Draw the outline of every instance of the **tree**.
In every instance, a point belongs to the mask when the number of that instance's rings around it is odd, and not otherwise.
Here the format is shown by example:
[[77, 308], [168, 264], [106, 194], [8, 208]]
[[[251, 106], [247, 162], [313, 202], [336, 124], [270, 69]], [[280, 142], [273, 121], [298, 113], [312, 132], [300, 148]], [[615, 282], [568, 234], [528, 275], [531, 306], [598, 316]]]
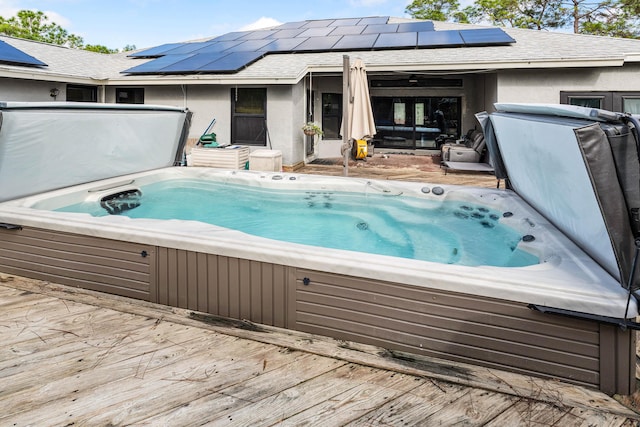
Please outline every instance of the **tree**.
[[500, 26], [533, 29], [557, 29], [563, 27], [568, 21], [567, 9], [563, 5], [562, 1], [554, 0], [531, 0], [527, 1], [507, 0], [477, 0], [468, 10], [472, 22], [478, 22], [487, 21], [494, 25]]
[[119, 51], [116, 49], [111, 49], [105, 46], [101, 45], [88, 45], [88, 44], [83, 46], [83, 49], [86, 50], [94, 52], [108, 54], [116, 53]]
[[[14, 37], [44, 42], [79, 49], [83, 49], [95, 52], [104, 53], [117, 53], [118, 49], [111, 49], [102, 45], [85, 45], [82, 37], [74, 34], [71, 34], [66, 30], [54, 22], [50, 22], [49, 18], [41, 11], [21, 10], [15, 16], [8, 19], [0, 16], [0, 34], [3, 34]], [[123, 50], [134, 50], [136, 46], [128, 45]]]
[[414, 0], [411, 4], [406, 7], [405, 12], [414, 17], [412, 18], [439, 21], [443, 21], [452, 20], [456, 22], [462, 22], [467, 23], [468, 21], [466, 14], [458, 8], [460, 8], [459, 0]]
[[64, 29], [55, 23], [49, 21], [49, 19], [44, 13], [40, 11], [20, 10], [15, 16], [8, 19], [0, 17], [0, 32], [7, 35], [32, 40], [40, 41], [75, 48], [79, 48], [83, 46], [83, 41], [82, 37], [76, 35], [70, 34]]
[[571, 12], [573, 24], [573, 31], [577, 33], [601, 35], [617, 37], [636, 38], [640, 38], [640, 28], [638, 24], [638, 16], [640, 13], [640, 1], [636, 0], [628, 0], [618, 1], [610, 0], [597, 3], [593, 3], [586, 0], [571, 0]]
[[405, 11], [415, 18], [458, 22], [489, 23], [498, 26], [534, 29], [558, 29], [572, 27], [574, 33], [592, 34], [619, 37], [640, 38], [640, 0], [529, 0], [525, 1], [509, 0], [476, 0], [473, 5], [467, 7], [460, 12], [458, 0], [414, 0]]

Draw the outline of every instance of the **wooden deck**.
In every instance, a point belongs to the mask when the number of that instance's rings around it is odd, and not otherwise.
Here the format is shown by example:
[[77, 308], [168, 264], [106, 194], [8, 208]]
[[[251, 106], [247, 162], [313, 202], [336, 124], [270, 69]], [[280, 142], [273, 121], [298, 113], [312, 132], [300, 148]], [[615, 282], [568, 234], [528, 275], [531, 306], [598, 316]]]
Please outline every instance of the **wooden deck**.
[[[388, 180], [397, 180], [441, 184], [460, 185], [491, 188], [497, 188], [497, 179], [493, 174], [464, 171], [448, 170], [440, 166], [440, 156], [404, 154], [377, 153], [365, 161], [357, 161], [351, 160], [348, 170], [348, 177]], [[343, 176], [344, 170], [342, 163], [330, 162], [326, 164], [308, 164], [294, 172], [320, 175]]]
[[554, 381], [548, 381], [489, 369], [390, 352], [373, 347], [243, 322], [224, 320], [184, 310], [43, 282], [0, 274], [0, 403], [0, 425], [231, 425], [246, 426], [295, 425], [352, 426], [438, 425], [633, 426], [639, 421], [634, 413], [602, 393]]

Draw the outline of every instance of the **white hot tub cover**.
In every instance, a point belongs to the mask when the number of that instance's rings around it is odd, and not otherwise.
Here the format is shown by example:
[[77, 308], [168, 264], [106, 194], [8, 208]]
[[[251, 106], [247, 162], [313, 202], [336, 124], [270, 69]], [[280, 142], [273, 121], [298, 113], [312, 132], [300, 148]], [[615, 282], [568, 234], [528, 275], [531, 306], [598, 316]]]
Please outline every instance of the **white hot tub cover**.
[[585, 251], [626, 288], [637, 289], [639, 274], [632, 275], [636, 247], [635, 240], [640, 237], [638, 218], [640, 206], [640, 170], [637, 129], [637, 119], [633, 116], [589, 108], [563, 105], [519, 104], [496, 104], [497, 113], [477, 115], [486, 135], [488, 146], [497, 177], [506, 179], [508, 185]]
[[37, 103], [0, 102], [0, 201], [4, 201], [87, 182], [175, 165], [181, 161], [182, 151], [188, 135], [191, 113], [185, 109], [163, 106], [59, 102]]

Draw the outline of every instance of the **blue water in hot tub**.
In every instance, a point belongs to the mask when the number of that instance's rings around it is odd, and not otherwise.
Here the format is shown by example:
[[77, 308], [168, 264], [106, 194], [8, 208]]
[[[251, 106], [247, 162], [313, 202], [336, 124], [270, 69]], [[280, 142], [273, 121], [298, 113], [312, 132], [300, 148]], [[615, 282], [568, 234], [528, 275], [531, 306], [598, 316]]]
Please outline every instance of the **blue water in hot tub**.
[[[502, 224], [499, 220], [504, 214], [486, 207], [457, 201], [433, 200], [412, 197], [383, 195], [373, 191], [361, 194], [326, 190], [277, 190], [223, 183], [180, 179], [158, 182], [142, 187], [138, 206], [119, 214], [134, 218], [195, 220], [271, 239], [308, 245], [444, 263], [474, 266], [483, 265], [512, 267], [539, 264], [539, 258], [516, 247], [523, 236], [513, 229]], [[109, 215], [97, 202], [70, 205], [57, 211], [90, 213], [95, 216]]]

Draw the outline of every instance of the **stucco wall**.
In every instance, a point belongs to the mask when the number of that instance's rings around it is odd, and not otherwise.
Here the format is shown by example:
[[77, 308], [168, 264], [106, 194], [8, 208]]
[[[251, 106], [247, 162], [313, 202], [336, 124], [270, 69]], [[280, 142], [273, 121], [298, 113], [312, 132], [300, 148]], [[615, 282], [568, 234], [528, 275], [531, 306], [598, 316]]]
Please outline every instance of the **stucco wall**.
[[[193, 114], [189, 138], [198, 138], [203, 134], [214, 117], [217, 123], [210, 130], [216, 133], [217, 141], [222, 143], [231, 142], [231, 101], [232, 91], [235, 86], [221, 85], [178, 85], [174, 86], [144, 86], [144, 103], [149, 104], [165, 105], [188, 108]], [[300, 84], [294, 87], [284, 86], [267, 86], [267, 119], [268, 135], [267, 146], [252, 146], [250, 150], [270, 148], [282, 151], [282, 157], [283, 165], [293, 165], [303, 160], [304, 150], [300, 128], [304, 122], [304, 102], [302, 98], [304, 93], [304, 87]], [[106, 102], [115, 102], [115, 89], [122, 86], [114, 86], [107, 90]]]
[[640, 64], [628, 64], [623, 68], [591, 69], [522, 70], [508, 70], [499, 72], [497, 82], [497, 102], [507, 102], [560, 103], [560, 91], [640, 91]]
[[269, 141], [272, 149], [281, 151], [283, 165], [291, 166], [293, 164], [302, 160], [302, 153], [301, 144], [294, 143], [293, 129], [297, 126], [298, 121], [294, 121], [294, 100], [292, 96], [293, 90], [292, 86], [269, 86], [267, 89], [267, 124], [269, 137], [267, 141], [267, 147], [259, 147], [262, 148], [269, 148]]
[[[43, 102], [56, 101], [64, 101], [66, 92], [66, 83], [56, 82], [46, 82], [14, 79], [4, 78], [0, 78], [0, 101]], [[50, 96], [50, 89], [57, 88], [60, 92], [55, 99]]]
[[[229, 125], [231, 113], [230, 100], [231, 93], [229, 87], [225, 86], [203, 85], [177, 85], [173, 86], [144, 86], [144, 104], [152, 104], [172, 106], [189, 109], [193, 114], [189, 137], [198, 138], [203, 134], [211, 122], [215, 117], [216, 123], [211, 130], [216, 133], [218, 142], [228, 142], [231, 138], [230, 134], [231, 130]], [[127, 87], [125, 86], [108, 87], [106, 102], [115, 102], [115, 87]]]
[[475, 118], [475, 113], [483, 111], [494, 111], [493, 105], [496, 101], [497, 74], [494, 72], [477, 75], [470, 79], [469, 84], [470, 86], [467, 92], [467, 99], [468, 101], [466, 105], [467, 109], [463, 111], [463, 121], [464, 129], [470, 129], [479, 124]]

